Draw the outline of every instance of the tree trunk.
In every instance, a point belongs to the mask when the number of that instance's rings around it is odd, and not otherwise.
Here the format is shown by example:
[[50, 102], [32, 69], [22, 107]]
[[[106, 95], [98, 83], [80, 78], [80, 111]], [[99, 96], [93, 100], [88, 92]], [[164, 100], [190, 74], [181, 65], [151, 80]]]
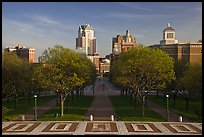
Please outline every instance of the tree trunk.
[[135, 98], [135, 109], [137, 112], [137, 96], [138, 95], [134, 94]]
[[127, 101], [127, 88], [125, 91], [125, 98]]
[[30, 94], [30, 90], [29, 89], [28, 96], [28, 104], [30, 104], [30, 100], [31, 96]]
[[61, 113], [60, 113], [62, 117], [64, 114], [64, 104], [63, 95], [64, 94], [60, 93], [60, 109]]
[[17, 95], [15, 95], [14, 98], [14, 107], [17, 108]]
[[173, 97], [174, 107], [176, 104], [176, 97], [177, 97], [176, 93], [174, 93]]
[[79, 92], [79, 90], [75, 91], [77, 92], [77, 96], [76, 100], [78, 100]]
[[144, 117], [144, 102], [145, 96], [142, 96], [142, 117]]
[[71, 93], [72, 103], [74, 103], [74, 95], [72, 90]]
[[145, 97], [145, 106], [147, 106], [147, 94]]
[[59, 105], [59, 102], [58, 104], [59, 100], [59, 93], [57, 91], [56, 101], [56, 105]]
[[131, 104], [132, 96], [132, 91], [130, 91], [130, 97], [129, 101]]

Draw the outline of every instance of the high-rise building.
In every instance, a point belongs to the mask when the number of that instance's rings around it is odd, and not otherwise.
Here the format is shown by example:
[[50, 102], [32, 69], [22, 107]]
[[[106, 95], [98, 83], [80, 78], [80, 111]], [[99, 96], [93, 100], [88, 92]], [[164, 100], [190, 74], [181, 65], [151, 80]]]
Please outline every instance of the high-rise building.
[[160, 49], [165, 52], [171, 57], [175, 60], [180, 60], [184, 62], [184, 63], [193, 62], [201, 62], [202, 60], [202, 42], [178, 42], [175, 38], [176, 31], [172, 28], [171, 29], [170, 23], [168, 23], [167, 28], [164, 29], [163, 34], [163, 40], [160, 41], [160, 44], [156, 44], [148, 46], [149, 48], [156, 49]]
[[76, 38], [76, 49], [81, 51], [85, 53], [87, 55], [94, 55], [95, 52], [96, 54], [96, 38], [94, 36], [94, 31], [92, 26], [88, 24], [84, 25], [79, 26], [78, 34], [78, 38]]
[[87, 56], [87, 58], [89, 58], [96, 66], [97, 73], [99, 70], [99, 55], [100, 54], [96, 53], [96, 39], [94, 35], [94, 31], [92, 26], [88, 24], [85, 25], [83, 25], [79, 26], [78, 33], [78, 38], [76, 38], [76, 48], [77, 52], [81, 53], [82, 54]]
[[19, 44], [15, 46], [11, 46], [9, 47], [4, 49], [4, 51], [11, 52], [17, 53], [15, 54], [22, 58], [27, 60], [31, 63], [35, 63], [36, 61], [35, 49], [33, 48], [27, 48], [22, 46], [22, 45]]

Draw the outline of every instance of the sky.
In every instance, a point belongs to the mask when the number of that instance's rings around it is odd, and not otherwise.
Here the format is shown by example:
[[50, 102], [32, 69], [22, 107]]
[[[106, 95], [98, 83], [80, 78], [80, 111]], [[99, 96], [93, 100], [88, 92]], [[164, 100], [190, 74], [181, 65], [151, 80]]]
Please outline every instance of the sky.
[[180, 42], [196, 42], [202, 38], [202, 2], [2, 2], [2, 48], [13, 46], [19, 44], [36, 49], [36, 58], [42, 55], [43, 51], [49, 47], [53, 47], [56, 45], [63, 45], [65, 48], [76, 49], [76, 39], [78, 35], [78, 29], [80, 25], [89, 24], [93, 26], [96, 39], [97, 52], [100, 54], [100, 57], [104, 57], [112, 52], [112, 38], [120, 34], [125, 36], [126, 30], [129, 30], [131, 35], [135, 38], [137, 43], [143, 44], [147, 46], [154, 44], [158, 44], [162, 38], [162, 31], [167, 27], [167, 23], [171, 22], [171, 26], [176, 32], [176, 39]]

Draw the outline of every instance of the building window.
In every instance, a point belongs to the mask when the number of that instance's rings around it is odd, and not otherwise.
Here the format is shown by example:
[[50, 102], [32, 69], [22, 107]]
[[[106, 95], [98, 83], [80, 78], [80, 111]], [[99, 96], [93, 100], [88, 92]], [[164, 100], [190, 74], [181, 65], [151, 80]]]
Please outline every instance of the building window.
[[185, 56], [186, 50], [187, 49], [182, 49], [182, 54], [184, 54]]
[[173, 38], [173, 33], [167, 33], [167, 38]]

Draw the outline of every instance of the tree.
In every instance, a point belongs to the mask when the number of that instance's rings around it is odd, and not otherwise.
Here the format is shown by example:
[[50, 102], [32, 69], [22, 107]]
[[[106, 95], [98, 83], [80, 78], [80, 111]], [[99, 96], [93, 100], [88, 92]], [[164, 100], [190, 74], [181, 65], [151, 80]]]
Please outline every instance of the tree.
[[15, 53], [11, 52], [5, 52], [7, 51], [3, 52], [2, 67], [2, 90], [4, 94], [8, 97], [10, 96], [14, 96], [15, 97], [14, 104], [16, 109], [17, 105], [17, 97], [21, 94], [23, 93], [25, 87], [24, 83], [25, 84], [26, 79], [25, 79], [28, 66], [29, 66], [29, 63], [25, 60], [24, 60], [16, 55]]
[[171, 81], [173, 82], [167, 86], [166, 89], [167, 90], [172, 91], [171, 94], [172, 92], [172, 96], [174, 101], [174, 105], [176, 105], [176, 99], [179, 92], [177, 91], [179, 91], [178, 82], [184, 75], [184, 73], [188, 64], [189, 63], [186, 63], [181, 60], [175, 60], [174, 63], [174, 68], [176, 79], [175, 81]]
[[[134, 91], [134, 94], [139, 96], [142, 101], [143, 105], [144, 106], [144, 102], [145, 97], [144, 90], [149, 91], [153, 89], [164, 89], [171, 81], [175, 80], [175, 74], [173, 68], [173, 59], [167, 55], [167, 54], [160, 50], [159, 49], [155, 50], [150, 49], [145, 47], [139, 48], [136, 47], [129, 50], [120, 54], [118, 60], [115, 61], [111, 67], [111, 75], [113, 82], [117, 84], [118, 85], [124, 85], [128, 87]], [[144, 114], [144, 107], [143, 108], [142, 113], [143, 116]]]
[[43, 64], [34, 68], [34, 74], [33, 81], [38, 81], [42, 88], [57, 91], [60, 95], [60, 106], [61, 116], [63, 116], [64, 112], [64, 102], [66, 98], [66, 96], [72, 93], [77, 90], [85, 84], [90, 83], [92, 82], [94, 75], [92, 62], [86, 58], [85, 58], [81, 56], [77, 53], [67, 48], [63, 48], [63, 46], [57, 45], [53, 47], [55, 48], [49, 48], [43, 52], [42, 56], [40, 57], [39, 58], [39, 62]]
[[186, 102], [186, 110], [188, 110], [189, 106], [189, 97], [195, 97], [202, 96], [202, 63], [198, 63], [194, 62], [196, 63], [190, 63], [187, 68], [185, 72], [184, 71], [184, 75], [183, 77], [179, 79], [178, 83], [178, 87], [181, 91], [185, 91], [186, 92], [182, 92], [185, 98]]
[[202, 96], [202, 64], [200, 63], [198, 63], [194, 62], [196, 63], [191, 63], [187, 69], [184, 73], [184, 77], [180, 80], [183, 81], [185, 88], [187, 88], [193, 97], [194, 95], [197, 96]]

